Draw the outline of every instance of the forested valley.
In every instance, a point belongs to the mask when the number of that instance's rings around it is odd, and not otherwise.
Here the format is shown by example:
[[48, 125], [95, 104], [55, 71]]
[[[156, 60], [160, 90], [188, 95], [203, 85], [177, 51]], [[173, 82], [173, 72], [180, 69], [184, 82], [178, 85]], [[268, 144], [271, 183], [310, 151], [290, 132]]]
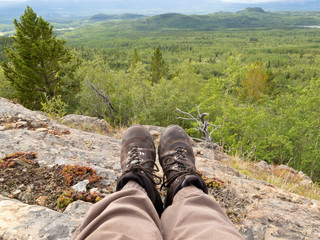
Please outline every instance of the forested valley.
[[[314, 181], [319, 181], [320, 173], [320, 30], [320, 12], [298, 13], [267, 13], [259, 9], [250, 9], [237, 14], [221, 13], [204, 16], [188, 16], [180, 14], [167, 14], [135, 20], [108, 20], [95, 23], [90, 26], [55, 32], [58, 39], [65, 39], [71, 61], [63, 65], [65, 69], [74, 69], [72, 75], [62, 74], [62, 78], [72, 77], [77, 84], [70, 93], [63, 87], [73, 84], [59, 86], [61, 91], [54, 90], [51, 94], [39, 94], [41, 101], [36, 101], [33, 94], [20, 95], [6, 76], [4, 67], [0, 68], [0, 96], [17, 101], [32, 109], [43, 110], [55, 118], [68, 113], [74, 113], [104, 118], [114, 127], [128, 126], [135, 123], [151, 125], [166, 126], [170, 124], [180, 124], [194, 137], [202, 137], [193, 129], [195, 122], [177, 118], [189, 116], [181, 114], [176, 108], [196, 116], [198, 106], [202, 112], [208, 113], [207, 119], [212, 125], [212, 139], [226, 151], [247, 160], [258, 161], [263, 160], [275, 164], [286, 164], [311, 176]], [[0, 37], [0, 60], [11, 65], [4, 48], [12, 48], [13, 42], [12, 37]]]

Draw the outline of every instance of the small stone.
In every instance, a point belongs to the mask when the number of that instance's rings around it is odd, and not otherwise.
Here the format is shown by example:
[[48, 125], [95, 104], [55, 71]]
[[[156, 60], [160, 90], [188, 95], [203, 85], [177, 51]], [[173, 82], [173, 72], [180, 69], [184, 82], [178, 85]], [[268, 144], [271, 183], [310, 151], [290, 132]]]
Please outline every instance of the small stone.
[[102, 186], [107, 187], [113, 184], [114, 182], [114, 180], [112, 180], [102, 179], [101, 181], [100, 179], [100, 184], [101, 182]]
[[90, 188], [90, 193], [100, 193], [98, 189], [96, 188], [92, 188], [91, 190]]
[[259, 161], [261, 162], [255, 163], [256, 166], [262, 170], [266, 171], [271, 170], [271, 166], [265, 161]]
[[47, 185], [45, 188], [45, 191], [48, 191], [53, 188], [52, 187], [51, 185]]
[[114, 179], [115, 177], [115, 172], [113, 170], [104, 168], [97, 166], [93, 166], [95, 165], [91, 166], [93, 170], [94, 169], [96, 171], [97, 175], [101, 176], [104, 179]]
[[34, 131], [39, 132], [46, 132], [49, 130], [46, 128], [38, 128]]
[[86, 188], [89, 183], [89, 180], [84, 180], [80, 182], [71, 187], [73, 189], [78, 192], [83, 192], [87, 190]]
[[0, 131], [2, 131], [6, 130], [5, 126], [0, 126]]
[[15, 123], [15, 127], [18, 128], [23, 128], [28, 126], [28, 122], [24, 121], [19, 121]]
[[26, 185], [22, 184], [18, 187], [18, 189], [22, 189], [26, 187], [24, 186]]
[[74, 217], [77, 218], [82, 218], [85, 216], [89, 209], [92, 205], [92, 203], [85, 202], [80, 200], [77, 200], [77, 201], [70, 203], [67, 207], [63, 213]]
[[13, 192], [12, 193], [13, 197], [18, 198], [18, 197], [21, 192], [21, 191], [22, 190], [18, 189]]
[[1, 195], [0, 196], [3, 195], [1, 196], [9, 197], [10, 194], [7, 192], [0, 192]]
[[48, 198], [48, 196], [40, 196], [40, 197], [36, 199], [36, 203], [42, 206], [45, 206]]
[[20, 200], [27, 203], [29, 202], [32, 196], [31, 193], [25, 192], [21, 192], [21, 193], [18, 198]]
[[0, 178], [0, 182], [4, 182], [6, 180], [4, 178]]
[[32, 192], [34, 188], [34, 184], [29, 184], [27, 187], [27, 192], [30, 193]]

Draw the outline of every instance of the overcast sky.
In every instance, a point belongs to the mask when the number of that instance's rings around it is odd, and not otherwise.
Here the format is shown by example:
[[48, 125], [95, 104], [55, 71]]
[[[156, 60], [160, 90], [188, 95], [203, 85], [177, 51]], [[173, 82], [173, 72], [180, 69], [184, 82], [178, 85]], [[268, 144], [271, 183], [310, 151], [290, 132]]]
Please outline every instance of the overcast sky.
[[221, 0], [222, 2], [226, 2], [243, 3], [259, 3], [276, 2], [288, 3], [297, 2], [311, 2], [316, 0]]
[[[282, 2], [284, 3], [289, 2], [287, 3], [294, 2], [308, 2], [317, 1], [315, 0], [205, 0], [203, 1], [205, 2], [212, 2], [219, 1], [226, 2], [243, 3], [258, 3], [275, 2]], [[25, 2], [29, 0], [27, 0], [0, 0], [0, 2]], [[76, 0], [64, 0], [67, 1], [78, 1]], [[148, 0], [148, 2], [153, 1], [155, 0]], [[109, 0], [105, 0], [105, 2], [111, 1]], [[198, 0], [198, 2], [200, 2], [204, 0], [202, 0]], [[55, 0], [50, 0], [53, 1]], [[115, 0], [110, 0], [113, 1]], [[156, 0], [159, 1], [161, 0]], [[175, 0], [178, 1], [180, 0]]]

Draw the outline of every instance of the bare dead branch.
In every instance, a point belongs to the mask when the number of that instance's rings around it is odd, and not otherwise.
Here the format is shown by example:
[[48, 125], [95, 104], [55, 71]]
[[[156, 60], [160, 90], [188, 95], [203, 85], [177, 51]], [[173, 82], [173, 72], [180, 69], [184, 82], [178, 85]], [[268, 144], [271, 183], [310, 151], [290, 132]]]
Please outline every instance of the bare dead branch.
[[94, 109], [93, 108], [93, 112], [94, 112], [97, 117], [98, 115], [98, 118], [104, 119], [104, 115], [103, 117], [99, 112]]
[[[191, 120], [194, 120], [198, 122], [200, 122], [196, 119], [198, 118], [196, 118], [192, 115], [189, 113], [183, 111], [178, 108], [175, 109], [181, 113], [185, 114], [191, 117], [190, 121]], [[189, 120], [188, 118], [187, 120]]]
[[245, 153], [244, 154], [243, 149], [242, 145], [240, 149], [241, 154], [240, 157], [241, 155], [240, 159], [244, 161], [245, 161], [252, 158], [253, 155], [255, 157], [254, 153], [256, 149], [256, 145], [254, 144], [252, 147], [251, 151], [247, 153]]
[[[189, 117], [177, 117], [177, 119], [181, 119], [186, 120], [196, 121], [198, 125], [198, 128], [193, 128], [197, 131], [199, 131], [201, 132], [203, 136], [202, 139], [194, 138], [193, 139], [204, 142], [207, 146], [207, 143], [213, 143], [212, 137], [212, 133], [220, 127], [219, 125], [214, 125], [205, 120], [205, 117], [209, 115], [208, 113], [202, 113], [201, 115], [200, 109], [198, 105], [196, 105], [197, 109], [197, 113], [198, 115], [199, 116], [195, 117], [191, 114], [183, 111], [178, 108], [175, 110], [177, 111], [188, 116]], [[214, 128], [209, 134], [208, 128], [209, 126], [213, 126]]]
[[202, 139], [192, 137], [193, 140], [198, 140], [196, 141], [204, 142], [204, 140]]
[[112, 105], [110, 99], [110, 97], [105, 95], [100, 91], [87, 79], [87, 82], [89, 85], [94, 91], [103, 101], [104, 102], [107, 104], [109, 110], [110, 116], [111, 119], [114, 120], [114, 116], [113, 113], [116, 112], [116, 111]]
[[181, 117], [177, 117], [177, 119], [188, 120], [193, 120], [197, 121], [197, 119], [193, 118], [187, 118]]

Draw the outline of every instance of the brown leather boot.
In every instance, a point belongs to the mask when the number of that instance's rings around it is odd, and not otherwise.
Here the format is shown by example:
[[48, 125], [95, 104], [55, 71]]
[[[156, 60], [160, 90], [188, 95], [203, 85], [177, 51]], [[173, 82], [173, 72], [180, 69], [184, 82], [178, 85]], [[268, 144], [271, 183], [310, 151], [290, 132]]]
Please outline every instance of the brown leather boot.
[[136, 125], [129, 128], [125, 133], [122, 140], [121, 155], [120, 153], [121, 167], [123, 171], [121, 176], [118, 181], [116, 189], [118, 191], [122, 189], [125, 185], [127, 183], [132, 180], [136, 182], [143, 187], [146, 191], [149, 197], [153, 203], [160, 217], [163, 210], [163, 204], [161, 200], [160, 195], [155, 186], [161, 183], [161, 177], [156, 176], [154, 172], [159, 170], [156, 164], [155, 165], [156, 153], [155, 146], [151, 136], [147, 130], [142, 126]]
[[177, 192], [184, 187], [187, 186], [193, 185], [207, 193], [208, 191], [205, 183], [201, 177], [199, 173], [196, 172], [195, 159], [190, 139], [187, 133], [180, 126], [176, 125], [171, 125], [166, 128], [161, 137], [158, 150], [159, 160], [164, 172], [164, 181], [162, 187], [168, 187], [167, 194], [165, 203], [165, 207], [171, 205], [174, 197]]

